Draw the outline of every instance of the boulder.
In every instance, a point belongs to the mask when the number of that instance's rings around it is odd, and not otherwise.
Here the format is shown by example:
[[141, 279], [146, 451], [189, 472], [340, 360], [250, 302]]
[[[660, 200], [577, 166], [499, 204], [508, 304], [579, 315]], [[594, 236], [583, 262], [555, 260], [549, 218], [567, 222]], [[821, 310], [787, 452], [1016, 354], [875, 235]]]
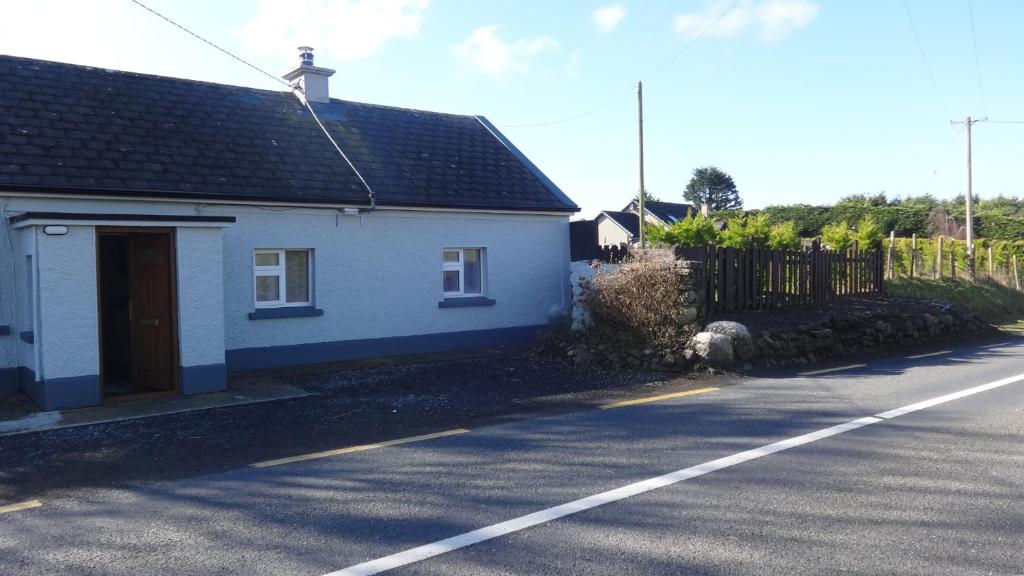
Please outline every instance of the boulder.
[[756, 354], [753, 339], [749, 331], [744, 325], [737, 322], [727, 321], [718, 321], [708, 324], [703, 331], [727, 336], [730, 340], [735, 356], [740, 359], [752, 359]]
[[709, 332], [702, 332], [695, 335], [689, 342], [689, 348], [693, 350], [694, 354], [706, 362], [713, 364], [729, 364], [733, 362], [734, 358], [734, 352], [731, 339], [727, 335]]

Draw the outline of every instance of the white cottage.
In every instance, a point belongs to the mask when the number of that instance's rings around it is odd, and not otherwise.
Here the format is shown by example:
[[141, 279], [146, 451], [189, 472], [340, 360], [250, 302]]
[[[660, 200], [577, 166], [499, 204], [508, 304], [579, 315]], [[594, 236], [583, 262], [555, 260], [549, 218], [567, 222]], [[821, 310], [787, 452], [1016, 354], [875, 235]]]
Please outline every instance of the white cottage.
[[346, 158], [335, 149], [301, 99], [294, 94], [0, 56], [0, 254], [0, 397], [22, 390], [44, 409], [95, 405], [110, 397], [148, 393], [191, 394], [224, 390], [229, 372], [370, 357], [485, 347], [529, 341], [552, 312], [568, 307], [569, 216], [579, 208], [484, 118], [425, 112], [329, 99], [326, 80], [334, 71], [314, 66], [308, 50], [300, 66], [285, 76], [299, 86]]

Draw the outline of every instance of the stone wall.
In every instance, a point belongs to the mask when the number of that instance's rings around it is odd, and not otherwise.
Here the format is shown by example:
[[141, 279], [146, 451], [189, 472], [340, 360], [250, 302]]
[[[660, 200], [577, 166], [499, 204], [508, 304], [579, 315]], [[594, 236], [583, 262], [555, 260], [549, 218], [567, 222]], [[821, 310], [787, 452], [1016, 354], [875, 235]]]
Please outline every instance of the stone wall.
[[813, 363], [821, 359], [874, 351], [887, 351], [929, 342], [963, 338], [992, 329], [974, 315], [941, 303], [921, 301], [901, 301], [872, 311], [844, 314], [836, 314], [817, 321], [759, 330], [753, 333], [754, 356], [751, 363], [770, 366]]

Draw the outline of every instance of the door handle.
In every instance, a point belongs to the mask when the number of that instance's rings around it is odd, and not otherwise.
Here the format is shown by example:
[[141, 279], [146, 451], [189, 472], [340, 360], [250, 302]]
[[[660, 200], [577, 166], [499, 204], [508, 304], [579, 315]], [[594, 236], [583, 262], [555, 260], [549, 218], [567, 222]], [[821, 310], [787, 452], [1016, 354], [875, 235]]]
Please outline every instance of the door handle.
[[139, 323], [143, 326], [155, 327], [159, 325], [159, 318], [142, 318]]

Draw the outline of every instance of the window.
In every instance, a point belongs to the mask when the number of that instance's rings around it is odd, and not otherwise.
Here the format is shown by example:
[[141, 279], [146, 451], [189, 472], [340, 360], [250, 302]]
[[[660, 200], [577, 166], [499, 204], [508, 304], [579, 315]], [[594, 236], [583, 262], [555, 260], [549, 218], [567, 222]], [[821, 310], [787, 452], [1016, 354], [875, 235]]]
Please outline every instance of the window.
[[478, 296], [483, 294], [483, 248], [466, 248], [462, 249], [446, 248], [443, 252], [443, 268], [442, 273], [443, 295], [447, 297]]
[[255, 306], [259, 308], [294, 306], [311, 306], [312, 264], [312, 250], [272, 250], [260, 249], [255, 251], [254, 266]]

